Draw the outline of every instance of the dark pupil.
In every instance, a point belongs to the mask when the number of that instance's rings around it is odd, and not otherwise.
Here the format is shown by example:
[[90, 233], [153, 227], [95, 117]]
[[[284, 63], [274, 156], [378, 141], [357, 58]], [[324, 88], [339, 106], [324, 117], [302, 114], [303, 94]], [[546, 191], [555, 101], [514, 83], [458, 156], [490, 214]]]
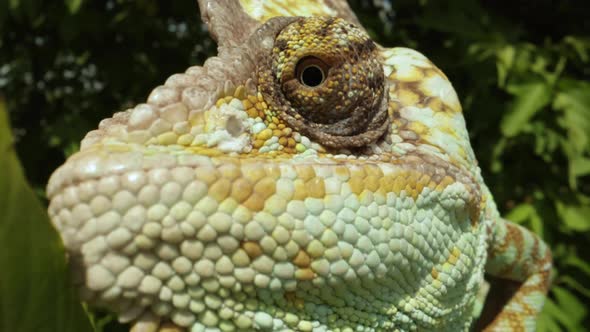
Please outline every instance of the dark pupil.
[[324, 76], [322, 70], [316, 66], [309, 66], [304, 69], [301, 75], [301, 80], [304, 85], [311, 87], [315, 87], [319, 85], [323, 82]]

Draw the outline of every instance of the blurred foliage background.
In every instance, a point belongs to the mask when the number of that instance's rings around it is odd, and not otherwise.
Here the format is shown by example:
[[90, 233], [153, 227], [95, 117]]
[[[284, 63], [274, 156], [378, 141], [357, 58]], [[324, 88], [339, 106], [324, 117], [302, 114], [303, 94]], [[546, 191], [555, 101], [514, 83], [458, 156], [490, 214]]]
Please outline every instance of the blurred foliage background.
[[[544, 0], [457, 0], [451, 1], [417, 0], [357, 0], [351, 4], [373, 37], [384, 46], [407, 46], [423, 52], [447, 74], [461, 98], [473, 146], [486, 179], [502, 212], [510, 219], [532, 229], [549, 243], [555, 255], [554, 285], [540, 321], [539, 331], [583, 331], [590, 325], [590, 251], [587, 246], [590, 241], [590, 17], [590, 2], [573, 0], [556, 1]], [[82, 137], [114, 112], [145, 100], [150, 90], [172, 74], [201, 63], [215, 52], [215, 46], [200, 19], [195, 1], [62, 0], [58, 1], [20, 0], [0, 0], [0, 94], [5, 97], [14, 134], [15, 147], [29, 181], [40, 198], [44, 200], [44, 187], [51, 172], [78, 148]], [[97, 331], [124, 331], [123, 327], [103, 313], [91, 311], [90, 316]]]

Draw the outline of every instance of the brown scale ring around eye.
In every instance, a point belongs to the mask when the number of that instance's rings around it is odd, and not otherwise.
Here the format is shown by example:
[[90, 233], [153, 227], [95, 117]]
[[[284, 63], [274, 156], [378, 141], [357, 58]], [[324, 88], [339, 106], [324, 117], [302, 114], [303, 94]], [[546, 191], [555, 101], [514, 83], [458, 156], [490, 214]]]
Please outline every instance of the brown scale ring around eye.
[[319, 17], [310, 17], [297, 20], [284, 28], [276, 38], [272, 54], [265, 59], [258, 68], [259, 87], [269, 105], [289, 126], [325, 146], [332, 148], [358, 148], [376, 141], [387, 131], [390, 121], [387, 110], [387, 96], [383, 70], [376, 53], [376, 46], [364, 32], [342, 19]]

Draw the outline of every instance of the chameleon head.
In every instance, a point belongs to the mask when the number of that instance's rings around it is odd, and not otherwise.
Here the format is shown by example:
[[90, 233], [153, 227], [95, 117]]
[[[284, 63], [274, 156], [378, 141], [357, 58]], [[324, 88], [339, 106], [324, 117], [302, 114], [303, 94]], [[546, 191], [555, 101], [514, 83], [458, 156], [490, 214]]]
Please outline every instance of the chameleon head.
[[292, 128], [306, 134], [323, 145], [331, 148], [348, 147], [361, 147], [380, 138], [387, 130], [388, 123], [386, 89], [383, 68], [378, 58], [377, 47], [364, 31], [340, 18], [322, 17], [312, 17], [299, 19], [285, 27], [276, 37], [272, 53], [260, 68], [258, 80], [262, 93], [269, 104], [279, 112], [279, 116]]
[[[201, 12], [219, 46], [219, 55], [168, 79], [148, 96], [147, 102], [105, 120], [82, 140], [81, 149], [53, 174], [48, 185], [49, 213], [69, 252], [81, 293], [88, 302], [110, 308], [124, 322], [136, 322], [136, 331], [152, 331], [163, 321], [196, 331], [298, 330], [410, 330], [418, 326], [428, 330], [461, 330], [470, 324], [471, 300], [482, 278], [484, 232], [479, 226], [481, 197], [462, 117], [453, 89], [442, 73], [419, 53], [405, 49], [384, 49], [371, 41], [343, 1], [297, 1], [297, 8], [287, 8], [290, 1], [200, 0]], [[301, 16], [279, 17], [270, 7]]]

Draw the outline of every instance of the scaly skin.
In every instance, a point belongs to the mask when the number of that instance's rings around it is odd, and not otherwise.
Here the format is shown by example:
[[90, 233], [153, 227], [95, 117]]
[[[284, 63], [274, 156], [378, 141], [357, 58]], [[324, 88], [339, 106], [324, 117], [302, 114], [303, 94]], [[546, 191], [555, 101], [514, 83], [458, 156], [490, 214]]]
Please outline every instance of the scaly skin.
[[[486, 328], [491, 331], [532, 331], [548, 288], [551, 257], [548, 247], [532, 233], [500, 218], [472, 152], [457, 96], [444, 74], [417, 51], [402, 48], [382, 49], [367, 37], [346, 4], [340, 1], [265, 1], [263, 6], [250, 0], [202, 2], [201, 11], [220, 47], [220, 55], [171, 78], [153, 91], [146, 102], [104, 121], [82, 141], [82, 148], [52, 175], [48, 186], [49, 212], [68, 250], [83, 299], [116, 312], [122, 322], [133, 322], [133, 331], [297, 331], [468, 331], [472, 325], [474, 307], [485, 272], [521, 283], [516, 292]], [[311, 64], [324, 71], [324, 81], [317, 87], [304, 86], [302, 73]]]

